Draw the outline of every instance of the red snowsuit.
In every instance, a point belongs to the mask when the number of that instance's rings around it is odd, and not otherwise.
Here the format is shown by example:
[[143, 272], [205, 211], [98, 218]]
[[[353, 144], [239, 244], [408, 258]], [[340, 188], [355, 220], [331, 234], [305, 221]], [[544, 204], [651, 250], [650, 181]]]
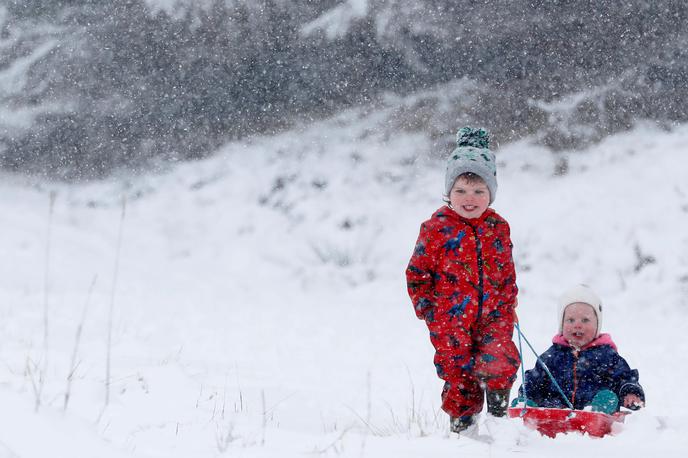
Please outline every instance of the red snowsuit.
[[442, 397], [442, 409], [453, 417], [477, 414], [483, 409], [483, 390], [504, 390], [512, 387], [519, 364], [518, 352], [512, 340], [517, 292], [509, 224], [493, 210], [489, 208], [477, 219], [465, 219], [445, 205], [422, 224], [416, 246], [406, 271], [408, 291], [418, 317], [425, 320], [429, 329], [431, 341], [436, 351], [434, 361], [439, 377], [445, 381]]

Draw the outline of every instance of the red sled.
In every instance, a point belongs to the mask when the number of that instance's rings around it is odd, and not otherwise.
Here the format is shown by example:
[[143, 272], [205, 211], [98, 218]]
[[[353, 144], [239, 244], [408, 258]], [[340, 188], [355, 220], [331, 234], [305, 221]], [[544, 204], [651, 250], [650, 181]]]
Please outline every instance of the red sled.
[[560, 433], [577, 432], [586, 433], [594, 437], [602, 437], [612, 432], [612, 424], [617, 423], [623, 423], [626, 412], [617, 412], [611, 415], [601, 412], [596, 412], [584, 410], [576, 410], [555, 408], [525, 407], [519, 406], [508, 408], [508, 417], [513, 418], [523, 418], [524, 424], [530, 428], [535, 429], [543, 435], [553, 438]]

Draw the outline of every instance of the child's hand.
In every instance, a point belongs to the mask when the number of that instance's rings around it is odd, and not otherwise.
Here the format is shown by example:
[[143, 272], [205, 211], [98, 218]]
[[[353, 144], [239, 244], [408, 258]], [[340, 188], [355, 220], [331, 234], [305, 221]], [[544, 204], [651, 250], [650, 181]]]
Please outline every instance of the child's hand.
[[634, 394], [629, 394], [624, 397], [623, 402], [623, 406], [632, 410], [637, 410], [644, 406], [644, 402], [640, 398], [640, 397]]

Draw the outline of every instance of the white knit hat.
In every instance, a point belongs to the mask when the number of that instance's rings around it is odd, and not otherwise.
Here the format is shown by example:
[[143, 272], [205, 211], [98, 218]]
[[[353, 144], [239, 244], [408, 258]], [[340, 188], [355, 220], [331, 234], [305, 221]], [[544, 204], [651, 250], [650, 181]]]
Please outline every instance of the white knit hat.
[[567, 306], [574, 303], [582, 303], [590, 305], [593, 309], [597, 318], [597, 326], [595, 338], [599, 336], [602, 325], [602, 320], [603, 316], [602, 311], [602, 304], [601, 300], [593, 290], [589, 287], [587, 285], [579, 284], [566, 291], [559, 299], [558, 315], [559, 321], [559, 333], [563, 333], [563, 324], [564, 312]]

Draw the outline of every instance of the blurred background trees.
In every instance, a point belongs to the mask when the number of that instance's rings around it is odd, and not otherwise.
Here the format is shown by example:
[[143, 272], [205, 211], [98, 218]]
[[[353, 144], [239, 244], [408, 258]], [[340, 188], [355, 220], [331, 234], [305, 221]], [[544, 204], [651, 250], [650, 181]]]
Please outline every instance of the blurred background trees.
[[386, 94], [417, 95], [416, 102], [392, 121], [395, 127], [450, 134], [462, 120], [487, 126], [503, 141], [531, 135], [554, 150], [581, 148], [612, 133], [632, 128], [640, 119], [671, 125], [688, 119], [687, 2], [676, 0], [641, 1], [501, 0], [325, 0], [119, 0], [113, 3], [94, 0], [0, 0], [0, 167], [72, 180], [102, 177], [118, 169], [134, 170], [164, 161], [203, 158], [227, 141], [258, 133], [270, 133], [356, 105], [374, 103]]

